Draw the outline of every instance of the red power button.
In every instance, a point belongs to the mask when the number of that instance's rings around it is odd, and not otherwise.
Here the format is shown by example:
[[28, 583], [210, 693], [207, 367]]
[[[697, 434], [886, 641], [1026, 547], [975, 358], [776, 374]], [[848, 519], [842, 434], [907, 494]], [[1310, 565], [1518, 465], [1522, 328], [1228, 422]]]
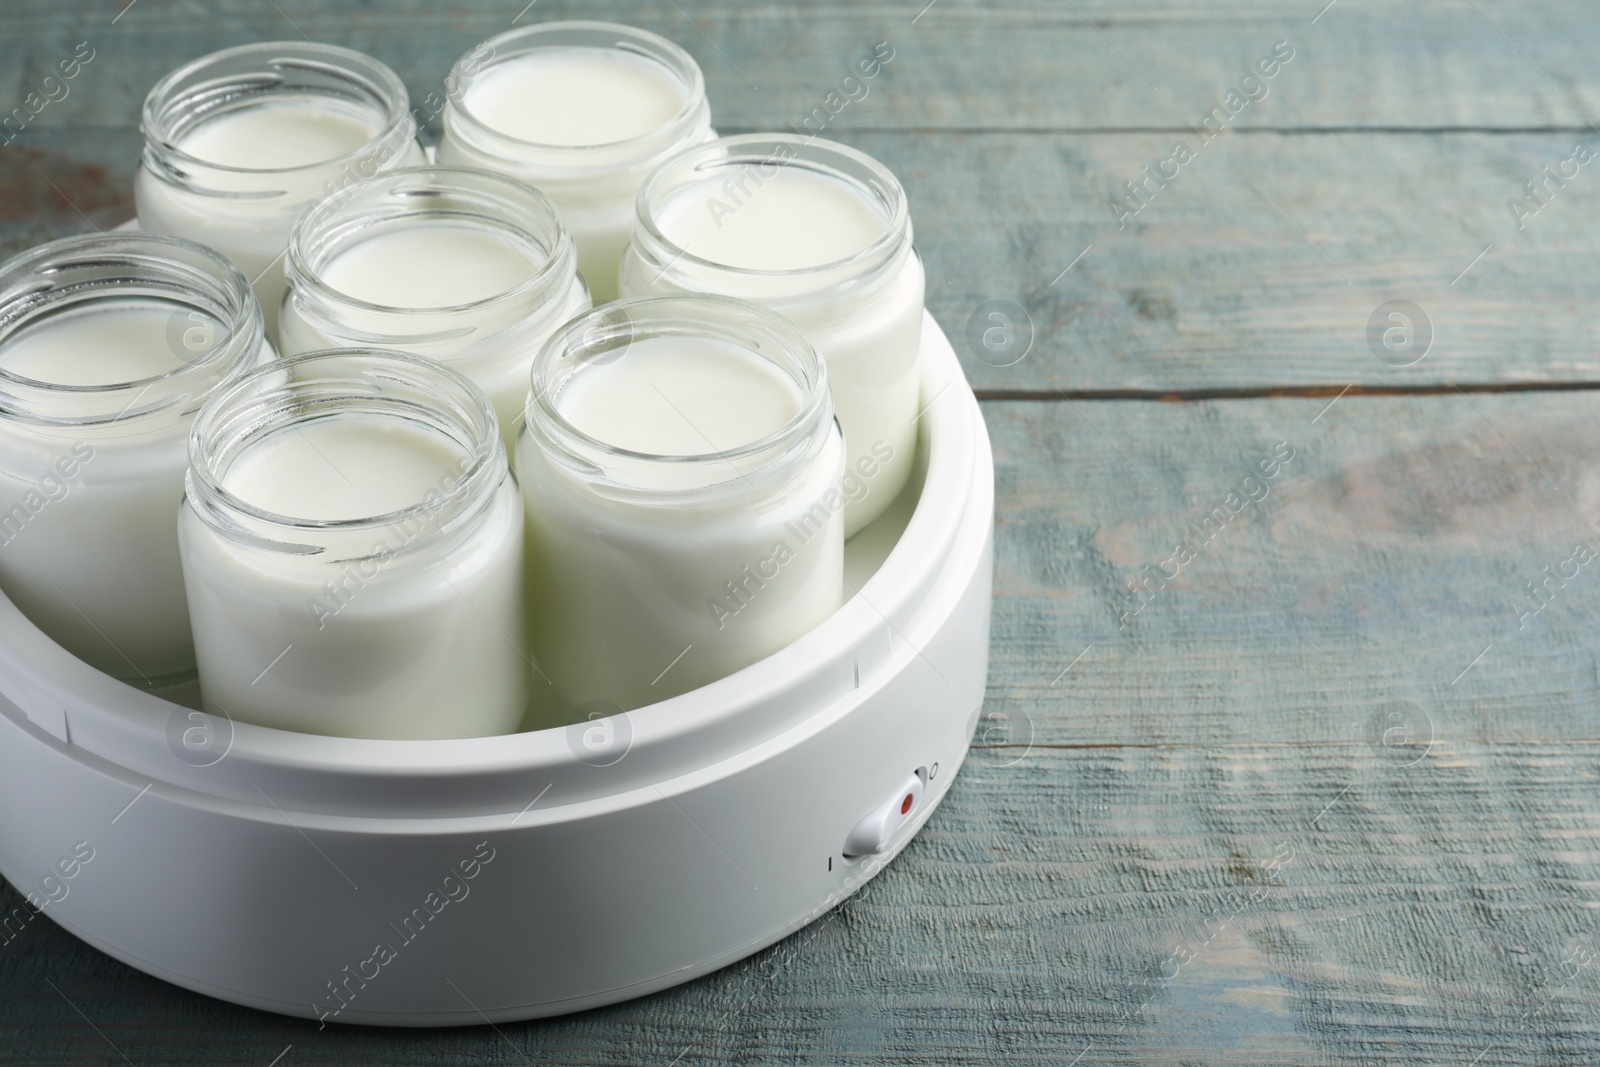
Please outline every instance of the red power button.
[[913, 773], [902, 783], [901, 787], [859, 821], [848, 834], [843, 849], [843, 855], [848, 858], [880, 853], [884, 851], [895, 834], [917, 809], [923, 792], [924, 780], [921, 774]]

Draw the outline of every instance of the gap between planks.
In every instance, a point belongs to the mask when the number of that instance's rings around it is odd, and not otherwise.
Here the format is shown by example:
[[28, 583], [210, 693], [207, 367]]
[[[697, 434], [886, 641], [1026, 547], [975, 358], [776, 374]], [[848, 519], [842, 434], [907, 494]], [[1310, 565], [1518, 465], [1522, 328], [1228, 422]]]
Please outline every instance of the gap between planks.
[[[1508, 136], [1537, 135], [1593, 135], [1597, 124], [1576, 124], [1496, 126], [1491, 125], [1369, 126], [1353, 125], [1263, 126], [1229, 126], [1219, 136], [1402, 136], [1473, 135]], [[1197, 129], [1187, 125], [1072, 126], [854, 125], [843, 123], [836, 128], [837, 135], [906, 136], [1001, 136], [1194, 135]], [[19, 146], [36, 146], [43, 142], [65, 140], [85, 132], [116, 135], [129, 134], [127, 126], [89, 123], [78, 126], [25, 131], [14, 143]], [[773, 132], [779, 125], [717, 124], [719, 136]]]
[[[1594, 134], [1595, 124], [1575, 124], [1507, 126], [1478, 125], [1382, 126], [1343, 125], [1297, 126], [1240, 126], [1225, 128], [1222, 135], [1326, 136], [1365, 135], [1396, 136], [1468, 135], [1518, 136], [1523, 135]], [[1199, 131], [1188, 125], [1070, 126], [851, 125], [845, 124], [838, 128], [838, 133], [857, 135], [948, 135], [971, 136], [1012, 135], [1052, 136], [1065, 135], [1192, 135]], [[770, 132], [774, 127], [717, 124], [721, 135]]]
[[1168, 390], [1158, 389], [1095, 389], [1073, 390], [1047, 389], [980, 389], [973, 391], [980, 401], [1109, 401], [1184, 402], [1278, 398], [1326, 398], [1336, 396], [1414, 396], [1510, 393], [1577, 392], [1600, 390], [1600, 381], [1562, 381], [1558, 382], [1461, 383], [1428, 383], [1388, 386], [1355, 384], [1339, 385], [1274, 386]]
[[[1291, 741], [1207, 740], [1174, 740], [1151, 742], [1066, 742], [986, 745], [974, 743], [969, 745], [969, 750], [997, 753], [1021, 749], [1027, 751], [1145, 750], [1202, 750], [1241, 749], [1248, 750], [1282, 748], [1311, 749], [1370, 749], [1370, 743], [1354, 742], [1347, 739], [1312, 739]], [[1441, 749], [1458, 750], [1466, 746], [1490, 748], [1509, 748], [1551, 746], [1587, 746], [1600, 745], [1600, 738], [1482, 738], [1435, 739], [1429, 746]]]

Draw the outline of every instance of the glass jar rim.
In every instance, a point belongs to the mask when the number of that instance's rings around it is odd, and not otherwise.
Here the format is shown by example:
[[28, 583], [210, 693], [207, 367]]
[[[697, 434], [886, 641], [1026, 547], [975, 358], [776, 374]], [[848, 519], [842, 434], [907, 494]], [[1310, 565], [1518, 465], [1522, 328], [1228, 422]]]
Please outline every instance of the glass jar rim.
[[[493, 50], [487, 63], [473, 71], [463, 69], [474, 54], [471, 50], [453, 63], [447, 82], [457, 85], [491, 67], [547, 48], [578, 47], [607, 48], [640, 56], [664, 68], [685, 89], [685, 101], [676, 113], [658, 128], [617, 141], [578, 145], [553, 144], [517, 137], [491, 126], [466, 107], [464, 91], [450, 104], [457, 118], [477, 133], [486, 133], [513, 145], [575, 160], [636, 145], [643, 150], [658, 141], [671, 142], [702, 115], [708, 115], [703, 72], [690, 54], [670, 39], [637, 27], [597, 20], [559, 20], [515, 28], [486, 39], [477, 46]], [[505, 56], [497, 51], [506, 45], [523, 45]]]
[[[814, 434], [817, 423], [833, 424], [833, 407], [825, 365], [805, 333], [789, 319], [757, 303], [711, 294], [670, 294], [634, 298], [603, 305], [566, 323], [542, 345], [530, 372], [530, 393], [525, 412], [527, 425], [551, 431], [552, 442], [571, 458], [582, 460], [581, 450], [630, 463], [680, 469], [732, 464], [778, 450], [786, 453], [802, 446]], [[648, 336], [698, 336], [730, 341], [773, 361], [772, 357], [751, 347], [752, 336], [775, 345], [795, 360], [805, 394], [798, 411], [783, 426], [755, 440], [728, 449], [684, 455], [657, 454], [619, 447], [590, 435], [569, 421], [556, 404], [555, 396], [577, 370], [559, 376], [559, 361], [625, 344], [642, 333]], [[618, 484], [618, 488], [636, 489], [640, 487]]]
[[[646, 243], [667, 261], [663, 271], [684, 261], [717, 274], [780, 279], [815, 276], [856, 267], [865, 272], [892, 258], [903, 244], [910, 244], [911, 226], [908, 201], [902, 185], [887, 167], [867, 154], [843, 144], [818, 137], [779, 133], [749, 133], [718, 138], [680, 151], [655, 168], [638, 191], [635, 202], [635, 244]], [[776, 269], [743, 268], [698, 256], [667, 236], [656, 223], [656, 200], [687, 186], [680, 171], [698, 178], [717, 166], [762, 165], [797, 166], [844, 182], [885, 209], [884, 231], [867, 247], [835, 261], [796, 268]], [[840, 172], [840, 164], [861, 169], [871, 181]], [[662, 186], [676, 175], [679, 181], [670, 192]]]
[[[557, 209], [544, 194], [531, 185], [502, 174], [479, 168], [426, 165], [390, 170], [337, 190], [302, 213], [291, 232], [284, 263], [292, 285], [303, 286], [322, 298], [347, 308], [393, 316], [421, 316], [468, 312], [510, 302], [550, 286], [564, 274], [576, 272], [576, 249]], [[487, 199], [494, 196], [494, 189], [524, 201], [519, 219], [499, 203], [482, 217], [508, 231], [524, 220], [547, 226], [550, 254], [531, 276], [510, 289], [465, 303], [419, 307], [385, 305], [355, 297], [329, 285], [320, 274], [334, 255], [359, 242], [360, 237], [320, 251], [325, 258], [313, 268], [314, 257], [308, 245], [366, 197], [393, 195], [412, 183], [425, 188], [404, 189], [406, 196], [425, 195], [427, 178], [437, 178], [447, 189], [437, 190], [443, 195], [457, 195], [469, 200], [469, 192]], [[404, 204], [391, 218], [400, 218], [418, 205]], [[452, 176], [464, 179], [466, 189], [452, 181]]]
[[[0, 386], [24, 389], [40, 396], [117, 397], [132, 394], [133, 398], [114, 416], [52, 417], [15, 409], [7, 389], [0, 389], [0, 417], [48, 426], [90, 426], [117, 422], [163, 410], [189, 394], [159, 397], [155, 404], [136, 410], [129, 410], [154, 386], [185, 383], [209, 374], [223, 378], [243, 368], [256, 354], [264, 341], [263, 318], [248, 280], [237, 265], [206, 245], [170, 235], [123, 231], [69, 236], [34, 247], [0, 263], [0, 346], [15, 328], [28, 329], [31, 315], [52, 302], [139, 296], [130, 291], [130, 282], [145, 282], [174, 292], [165, 301], [212, 313], [225, 333], [200, 356], [159, 374], [120, 382], [76, 385], [43, 381], [0, 367]], [[112, 273], [124, 261], [125, 269], [167, 274], [166, 278], [128, 278]], [[217, 305], [217, 312], [193, 302], [202, 297]], [[187, 301], [176, 289], [186, 285], [192, 299]]]
[[[441, 362], [395, 350], [372, 348], [335, 348], [277, 358], [246, 373], [209, 398], [192, 425], [187, 443], [190, 461], [185, 494], [203, 508], [277, 528], [313, 532], [351, 532], [386, 527], [450, 505], [459, 506], [496, 484], [506, 472], [504, 447], [492, 403], [467, 377]], [[316, 362], [364, 360], [378, 365], [377, 378], [426, 387], [431, 398], [455, 400], [453, 409], [436, 403], [435, 410], [446, 410], [467, 440], [453, 438], [465, 455], [461, 472], [432, 503], [428, 498], [395, 511], [349, 519], [320, 520], [281, 514], [249, 503], [224, 487], [213, 453], [226, 450], [230, 461], [252, 441], [305, 420], [305, 408], [288, 397], [296, 388], [326, 387], [351, 380], [351, 375], [293, 377], [294, 370]], [[374, 394], [326, 392], [319, 400], [366, 399]], [[259, 389], [261, 381], [280, 378], [285, 383], [277, 391]], [[275, 401], [290, 416], [280, 421], [269, 420]], [[209, 439], [225, 429], [231, 436], [219, 445]], [[393, 399], [396, 410], [416, 404]]]
[[[176, 68], [157, 81], [146, 96], [142, 106], [140, 128], [148, 146], [157, 147], [173, 161], [197, 169], [236, 174], [284, 175], [341, 166], [358, 160], [413, 119], [408, 92], [402, 80], [388, 65], [358, 50], [306, 40], [253, 42], [208, 53]], [[371, 84], [365, 85], [384, 105], [383, 126], [367, 141], [350, 151], [331, 158], [285, 167], [241, 167], [207, 160], [183, 151], [169, 136], [166, 114], [178, 101], [213, 95], [221, 89], [217, 82], [207, 82], [184, 95], [175, 95], [178, 86], [209, 67], [252, 56], [262, 56], [262, 74], [270, 70], [275, 60], [288, 59], [317, 66], [356, 85], [356, 75]], [[242, 73], [220, 79], [222, 83], [239, 81], [250, 76]]]

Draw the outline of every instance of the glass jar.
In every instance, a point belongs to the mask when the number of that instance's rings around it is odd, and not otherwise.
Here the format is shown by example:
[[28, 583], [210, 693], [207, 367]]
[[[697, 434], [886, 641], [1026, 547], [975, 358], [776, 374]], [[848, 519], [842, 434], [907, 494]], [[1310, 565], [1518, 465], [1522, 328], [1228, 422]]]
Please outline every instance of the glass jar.
[[842, 450], [823, 365], [794, 324], [754, 304], [714, 297], [651, 297], [603, 306], [567, 324], [543, 347], [534, 366], [527, 416], [515, 458], [527, 519], [529, 633], [536, 665], [530, 721], [549, 726], [650, 704], [719, 679], [781, 649], [828, 617], [843, 601]]
[[185, 237], [216, 248], [246, 271], [262, 307], [269, 338], [275, 339], [284, 285], [282, 260], [293, 224], [308, 204], [360, 178], [425, 161], [404, 84], [386, 65], [351, 49], [306, 42], [265, 42], [222, 50], [192, 61], [160, 79], [144, 100], [141, 127], [145, 142], [134, 190], [140, 228]]
[[560, 323], [589, 308], [589, 296], [577, 272], [575, 250], [552, 204], [534, 188], [504, 176], [481, 170], [426, 167], [403, 169], [352, 185], [311, 208], [294, 228], [286, 262], [287, 292], [279, 328], [285, 355], [325, 348], [370, 346], [396, 349], [445, 361], [484, 389], [493, 403], [509, 450], [526, 403], [530, 368], [539, 347]]
[[260, 312], [243, 272], [216, 252], [187, 241], [135, 232], [72, 237], [40, 246], [0, 264], [0, 587], [41, 630], [90, 666], [137, 685], [159, 688], [193, 679], [194, 655], [179, 559], [176, 519], [187, 464], [186, 435], [203, 400], [270, 352], [263, 340]]
[[204, 708], [242, 721], [311, 733], [372, 738], [447, 738], [514, 732], [526, 707], [528, 676], [522, 629], [523, 543], [521, 508], [491, 404], [472, 382], [438, 362], [397, 352], [343, 348], [282, 358], [257, 369], [214, 397], [199, 414], [189, 439], [190, 471], [178, 528]]
[[673, 153], [714, 136], [701, 70], [687, 52], [668, 40], [640, 29], [611, 23], [570, 21], [520, 27], [487, 40], [457, 61], [447, 83], [452, 89], [443, 110], [438, 162], [494, 169], [538, 186], [560, 209], [578, 250], [579, 267], [597, 304], [617, 298], [617, 266], [631, 229], [635, 194], [653, 167]]
[[920, 405], [920, 348], [925, 283], [923, 267], [912, 246], [912, 227], [904, 191], [891, 172], [863, 153], [829, 141], [789, 135], [755, 134], [724, 138], [680, 153], [653, 172], [638, 195], [632, 239], [619, 272], [623, 296], [679, 292], [711, 293], [757, 301], [789, 317], [805, 331], [824, 359], [846, 445], [847, 537], [881, 514], [905, 485], [912, 466]]

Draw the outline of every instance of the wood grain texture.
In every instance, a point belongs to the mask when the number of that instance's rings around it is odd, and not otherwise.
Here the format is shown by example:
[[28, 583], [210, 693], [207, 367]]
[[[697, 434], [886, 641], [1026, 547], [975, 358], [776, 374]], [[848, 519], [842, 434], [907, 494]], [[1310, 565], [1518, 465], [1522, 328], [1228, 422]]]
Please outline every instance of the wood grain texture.
[[[541, 1], [521, 19], [615, 18], [668, 34], [700, 60], [722, 129], [781, 127], [812, 109], [870, 42], [892, 41], [897, 58], [827, 131], [885, 160], [909, 188], [934, 309], [985, 402], [996, 457], [997, 557], [990, 692], [968, 764], [924, 832], [863, 894], [775, 948], [682, 988], [563, 1020], [432, 1033], [326, 1029], [192, 996], [113, 962], [40, 919], [0, 949], [0, 1064], [657, 1064], [770, 1063], [1592, 1065], [1600, 1060], [1600, 658], [1600, 561], [1574, 565], [1579, 542], [1600, 553], [1593, 219], [1600, 187], [1589, 164], [1520, 221], [1506, 203], [1581, 142], [1600, 147], [1593, 4], [1358, 0], [1103, 0], [827, 5]], [[17, 0], [1, 10], [0, 105], [19, 101], [82, 39], [98, 51], [71, 91], [0, 152], [0, 253], [130, 217], [138, 104], [154, 79], [183, 60], [232, 43], [306, 35], [379, 54], [423, 102], [460, 51], [509, 25], [522, 3], [123, 0]], [[1421, 305], [1435, 332], [1426, 359], [1398, 368], [1375, 356], [1366, 332], [1377, 305], [1399, 298]], [[1297, 55], [1211, 144], [1187, 132], [1280, 39]], [[996, 299], [1020, 306], [1033, 324], [1033, 347], [1017, 362], [968, 341], [968, 325]], [[1183, 137], [1197, 155], [1120, 228], [1109, 200]], [[1256, 397], [1166, 404], [1108, 396], [1211, 392]], [[1294, 456], [1261, 479], [1283, 442]]]
[[1600, 816], [1596, 810], [1597, 745], [1441, 743], [1412, 767], [1382, 761], [1368, 745], [979, 750], [938, 813], [910, 848], [859, 897], [768, 952], [689, 985], [618, 1006], [546, 1022], [434, 1032], [329, 1029], [232, 1007], [171, 988], [100, 956], [42, 920], [0, 952], [6, 1002], [0, 1017], [0, 1061], [42, 1067], [227, 1063], [298, 1065], [546, 1064], [627, 1065], [910, 1063], [991, 1064], [1231, 1064], [1588, 1065], [1600, 1057], [1596, 1012], [1600, 946]]
[[[1298, 57], [1233, 124], [1252, 129], [1589, 127], [1600, 115], [1600, 78], [1586, 49], [1593, 11], [1583, 0], [1555, 0], [1537, 5], [1444, 0], [1398, 5], [1380, 0], [1343, 0], [1312, 24], [1326, 0], [1207, 3], [1202, 0], [1035, 0], [1026, 4], [953, 1], [853, 4], [540, 0], [518, 23], [559, 18], [607, 18], [639, 25], [679, 41], [702, 65], [719, 124], [734, 128], [778, 125], [811, 110], [873, 42], [888, 40], [898, 53], [867, 99], [846, 109], [837, 120], [843, 128], [1069, 130], [1180, 128], [1198, 121], [1279, 40], [1292, 42]], [[128, 0], [66, 4], [16, 0], [5, 7], [7, 37], [24, 59], [0, 72], [0, 99], [21, 98], [80, 40], [90, 40], [107, 62], [49, 122], [118, 127], [133, 121], [149, 84], [181, 62], [214, 48], [263, 39], [310, 38], [372, 51], [400, 71], [418, 100], [440, 85], [452, 61], [477, 41], [509, 28], [523, 6], [512, 2], [436, 4], [421, 0], [363, 3], [143, 0], [111, 25]]]
[[[265, 1063], [292, 1043], [292, 1064], [565, 1063], [999, 1063], [1296, 1064], [1592, 1063], [1599, 1054], [1600, 958], [1600, 725], [1592, 635], [1600, 601], [1600, 559], [1588, 565], [1521, 630], [1511, 606], [1522, 581], [1569, 556], [1574, 535], [1600, 548], [1600, 484], [1583, 462], [1596, 446], [1589, 396], [1516, 395], [1315, 400], [986, 404], [1000, 497], [991, 692], [968, 766], [917, 842], [860, 898], [765, 954], [674, 991], [564, 1020], [433, 1034], [325, 1030], [193, 997], [113, 963], [40, 920], [0, 951], [0, 1063], [122, 1063], [106, 1038], [137, 1064], [188, 1063], [199, 1032], [216, 1062]], [[1295, 453], [1218, 532], [1172, 582], [1120, 629], [1121, 589], [1203, 514], [1219, 506], [1286, 440]], [[1496, 646], [1458, 677], [1489, 640]]]
[[[1189, 137], [1198, 154], [1163, 190], [1152, 187], [1139, 214], [1114, 220], [1108, 205], [1119, 182], [1170, 154], [1177, 135], [983, 136], [861, 137], [861, 146], [889, 161], [905, 178], [919, 222], [919, 244], [929, 265], [929, 304], [958, 343], [975, 387], [1039, 393], [1205, 390], [1319, 386], [1433, 387], [1452, 382], [1594, 381], [1600, 374], [1593, 316], [1592, 230], [1584, 224], [1600, 207], [1600, 185], [1583, 170], [1532, 217], [1514, 215], [1507, 205], [1525, 177], [1571, 155], [1572, 136], [1452, 134], [1397, 136], [1367, 134], [1222, 136], [1206, 147]], [[1031, 352], [987, 355], [971, 333], [974, 312], [995, 298], [1024, 308], [1034, 336]], [[1410, 300], [1431, 324], [1432, 348], [1378, 356], [1368, 332], [1381, 304]]]
[[[1117, 181], [1170, 152], [1171, 134], [1036, 135], [867, 133], [845, 138], [895, 169], [908, 189], [928, 275], [928, 304], [951, 336], [976, 389], [1046, 395], [1322, 387], [1437, 388], [1448, 383], [1526, 384], [1600, 381], [1600, 341], [1591, 310], [1600, 293], [1600, 279], [1590, 267], [1600, 243], [1586, 221], [1600, 211], [1599, 157], [1519, 228], [1507, 202], [1542, 165], [1569, 157], [1575, 139], [1568, 134], [1259, 135], [1219, 137], [1120, 230], [1108, 206]], [[139, 136], [127, 131], [43, 132], [0, 152], [0, 250], [14, 252], [50, 238], [130, 218]], [[1426, 315], [1433, 344], [1422, 359], [1405, 367], [1413, 353], [1379, 359], [1367, 333], [1380, 304], [1409, 300]], [[1025, 357], [982, 347], [983, 310], [997, 299], [1021, 308], [1033, 339]]]
[[[1600, 207], [1600, 181], [1571, 158], [1579, 143], [1600, 153], [1600, 75], [1574, 51], [1591, 9], [1577, 3], [1503, 9], [1439, 3], [1404, 9], [1342, 0], [1322, 18], [1242, 4], [1223, 14], [1178, 0], [1127, 7], [1052, 5], [1013, 10], [940, 1], [913, 24], [908, 9], [542, 4], [528, 17], [613, 16], [674, 36], [701, 59], [719, 124], [731, 131], [801, 123], [876, 40], [895, 40], [896, 57], [824, 131], [881, 158], [906, 184], [930, 278], [929, 305], [955, 338], [975, 388], [1038, 394], [1196, 393], [1320, 387], [1431, 388], [1447, 382], [1530, 383], [1600, 381], [1600, 356], [1588, 310], [1597, 296], [1591, 218]], [[0, 155], [0, 252], [128, 218], [139, 150], [138, 107], [150, 84], [175, 65], [215, 47], [298, 34], [372, 51], [400, 71], [425, 118], [453, 57], [512, 21], [499, 6], [222, 4], [203, 19], [173, 0], [142, 0], [113, 25], [102, 9], [27, 2], [5, 15], [23, 61], [0, 75], [0, 99], [23, 100], [82, 39], [96, 56]], [[1367, 329], [1379, 305], [1400, 298], [1424, 309], [1436, 342], [1424, 360], [1398, 368], [1373, 356]], [[1020, 307], [1032, 347], [1020, 362], [979, 345], [989, 300]], [[1280, 39], [1295, 55], [1231, 116], [1213, 111]], [[1162, 91], [1143, 83], [1135, 65], [1161, 74]], [[1169, 164], [1180, 141], [1195, 158]], [[1209, 113], [1219, 134], [1194, 133]]]
[[[1600, 566], [1573, 558], [1578, 544], [1600, 557], [1600, 427], [1595, 393], [1389, 397], [1166, 403], [991, 403], [985, 407], [997, 457], [998, 543], [989, 729], [1015, 743], [1174, 745], [1356, 743], [1387, 701], [1414, 700], [1429, 710], [1440, 738], [1487, 743], [1600, 739], [1596, 634], [1600, 629]], [[1295, 452], [1270, 480], [1257, 469], [1282, 443]], [[1180, 543], [1194, 556], [1180, 565]]]

